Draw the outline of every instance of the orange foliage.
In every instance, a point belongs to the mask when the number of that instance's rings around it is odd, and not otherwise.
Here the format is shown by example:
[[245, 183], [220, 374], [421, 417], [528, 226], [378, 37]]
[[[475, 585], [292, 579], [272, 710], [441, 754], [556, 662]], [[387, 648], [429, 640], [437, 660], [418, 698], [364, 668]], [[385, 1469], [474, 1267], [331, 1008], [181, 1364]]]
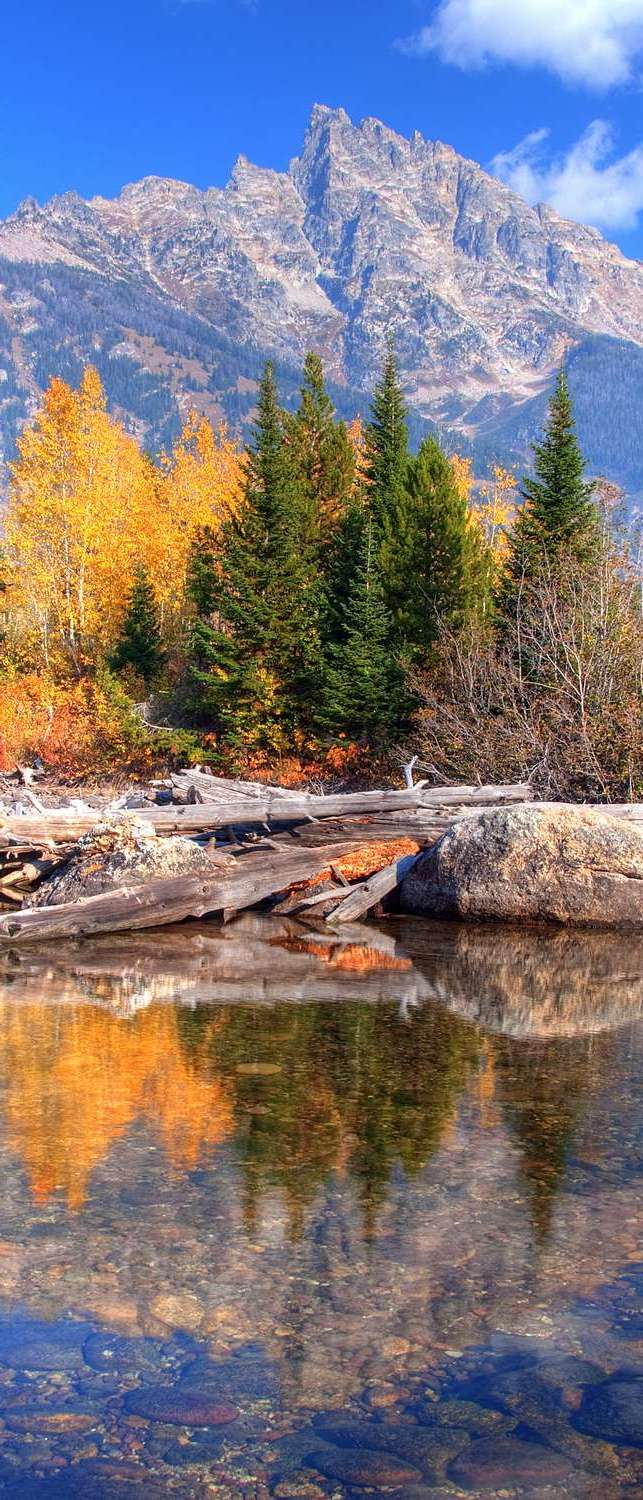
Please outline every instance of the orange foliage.
[[83, 1207], [91, 1174], [137, 1119], [144, 1119], [160, 1139], [170, 1171], [192, 1171], [205, 1148], [214, 1148], [233, 1131], [233, 1103], [226, 1084], [217, 1077], [204, 1075], [182, 1049], [177, 1031], [177, 1013], [172, 1006], [154, 1005], [127, 1021], [93, 1007], [47, 1008], [8, 1001], [0, 1005], [0, 1070], [5, 1073], [4, 1110], [10, 1147], [21, 1156], [34, 1198], [43, 1204], [56, 1192], [62, 1193], [73, 1211]]
[[356, 416], [347, 426], [347, 435], [353, 452], [355, 468], [355, 491], [360, 493], [369, 481], [369, 473], [368, 446], [365, 428], [360, 418]]
[[189, 414], [171, 455], [165, 457], [155, 476], [156, 505], [152, 519], [153, 534], [148, 537], [149, 553], [146, 557], [154, 582], [162, 617], [167, 613], [179, 615], [182, 608], [186, 569], [191, 545], [195, 532], [207, 527], [216, 537], [224, 524], [236, 511], [240, 503], [246, 468], [245, 457], [223, 423], [215, 433], [208, 420], [193, 410]]
[[[419, 852], [420, 845], [410, 838], [400, 837], [396, 839], [372, 842], [334, 861], [334, 869], [338, 871], [349, 881], [362, 880], [404, 857]], [[328, 867], [309, 880], [292, 886], [293, 891], [312, 889], [332, 878], [332, 870]]]
[[7, 771], [38, 754], [50, 765], [60, 770], [77, 770], [91, 761], [96, 730], [89, 686], [85, 681], [66, 687], [57, 686], [49, 679], [34, 673], [0, 682], [0, 770]]
[[107, 412], [104, 393], [97, 371], [87, 368], [76, 392], [58, 378], [51, 382], [33, 424], [24, 430], [18, 442], [18, 457], [11, 467], [11, 483], [6, 522], [7, 559], [9, 570], [6, 605], [15, 630], [45, 667], [69, 664], [78, 672], [113, 640], [146, 531], [148, 465], [136, 443]]
[[473, 483], [472, 465], [470, 458], [463, 458], [456, 454], [451, 457], [451, 466], [454, 476], [457, 490], [461, 499], [468, 501], [470, 497]]

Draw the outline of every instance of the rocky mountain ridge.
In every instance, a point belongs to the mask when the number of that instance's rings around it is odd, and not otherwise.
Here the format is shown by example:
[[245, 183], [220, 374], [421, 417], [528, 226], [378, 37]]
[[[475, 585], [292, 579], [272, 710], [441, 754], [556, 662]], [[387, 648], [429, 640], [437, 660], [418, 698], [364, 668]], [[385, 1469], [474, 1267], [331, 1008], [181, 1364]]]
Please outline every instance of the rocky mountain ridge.
[[300, 155], [285, 173], [255, 166], [240, 156], [226, 187], [202, 189], [155, 176], [127, 186], [115, 199], [84, 200], [71, 191], [41, 206], [29, 198], [0, 227], [0, 427], [6, 449], [52, 372], [72, 377], [88, 357], [98, 363], [113, 404], [140, 436], [153, 443], [168, 441], [189, 404], [243, 423], [251, 409], [260, 364], [268, 353], [279, 361], [287, 397], [296, 387], [298, 365], [309, 347], [323, 354], [339, 405], [348, 412], [365, 406], [383, 358], [387, 337], [394, 332], [407, 399], [418, 423], [437, 423], [459, 447], [506, 456], [523, 453], [539, 420], [556, 367], [567, 357], [578, 400], [580, 427], [593, 467], [643, 489], [643, 459], [637, 458], [631, 436], [633, 416], [643, 404], [643, 264], [629, 260], [595, 230], [565, 221], [547, 206], [530, 207], [503, 184], [441, 142], [404, 138], [372, 118], [354, 125], [344, 111], [315, 106]]

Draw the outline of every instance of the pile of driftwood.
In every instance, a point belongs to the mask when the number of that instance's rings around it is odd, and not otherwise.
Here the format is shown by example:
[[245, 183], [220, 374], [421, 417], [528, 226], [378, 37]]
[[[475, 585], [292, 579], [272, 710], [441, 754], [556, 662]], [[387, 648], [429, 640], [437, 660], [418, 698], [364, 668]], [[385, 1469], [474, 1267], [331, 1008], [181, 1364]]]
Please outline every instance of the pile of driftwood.
[[[0, 813], [0, 895], [13, 909], [0, 918], [0, 942], [14, 944], [157, 926], [219, 912], [225, 918], [270, 899], [276, 911], [324, 916], [334, 924], [359, 920], [395, 888], [418, 854], [458, 820], [482, 808], [532, 800], [529, 785], [429, 787], [424, 783], [398, 790], [316, 795], [255, 783], [230, 781], [193, 770], [177, 773], [169, 783], [98, 807], [76, 801], [73, 805], [46, 809], [30, 792], [29, 806]], [[211, 870], [127, 884], [113, 891], [62, 904], [17, 910], [24, 895], [71, 856], [79, 839], [104, 818], [127, 817], [128, 810], [153, 827], [159, 836], [182, 835], [200, 840], [211, 853]], [[615, 816], [643, 818], [643, 805], [605, 808]]]

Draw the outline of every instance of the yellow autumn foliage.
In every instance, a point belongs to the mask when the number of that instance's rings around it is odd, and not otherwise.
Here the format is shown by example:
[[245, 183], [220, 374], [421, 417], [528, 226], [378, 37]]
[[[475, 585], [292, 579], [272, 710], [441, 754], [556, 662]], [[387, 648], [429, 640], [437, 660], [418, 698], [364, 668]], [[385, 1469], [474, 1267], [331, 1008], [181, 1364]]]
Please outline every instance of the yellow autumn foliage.
[[32, 663], [48, 670], [70, 667], [79, 674], [109, 649], [116, 639], [137, 563], [148, 567], [167, 626], [180, 609], [188, 552], [196, 528], [208, 524], [216, 532], [238, 502], [243, 473], [242, 455], [223, 428], [216, 435], [208, 422], [191, 414], [172, 454], [157, 467], [107, 410], [104, 391], [97, 370], [87, 367], [76, 392], [61, 379], [53, 379], [44, 396], [42, 407], [18, 440], [18, 456], [12, 465], [5, 533], [7, 588], [4, 602], [10, 630], [29, 652]]
[[496, 562], [503, 560], [509, 549], [511, 528], [515, 519], [517, 507], [516, 500], [516, 478], [515, 473], [496, 463], [492, 468], [490, 480], [482, 486], [476, 507], [476, 513]]

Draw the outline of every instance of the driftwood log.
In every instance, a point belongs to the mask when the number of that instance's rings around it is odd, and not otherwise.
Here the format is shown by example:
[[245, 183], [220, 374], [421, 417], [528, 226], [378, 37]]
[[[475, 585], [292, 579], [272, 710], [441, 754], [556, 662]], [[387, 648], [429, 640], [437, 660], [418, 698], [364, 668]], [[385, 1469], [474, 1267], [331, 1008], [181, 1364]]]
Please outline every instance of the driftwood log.
[[[229, 836], [225, 861], [213, 851], [211, 870], [129, 884], [110, 892], [68, 903], [17, 912], [14, 907], [53, 869], [52, 856], [67, 858], [80, 837], [107, 819], [111, 824], [129, 816], [121, 801], [100, 810], [83, 804], [20, 815], [0, 815], [0, 906], [5, 902], [5, 916], [0, 915], [0, 947], [39, 943], [52, 939], [156, 927], [215, 912], [226, 917], [269, 898], [288, 893], [275, 910], [310, 910], [314, 916], [326, 916], [336, 929], [365, 915], [398, 885], [416, 856], [408, 855], [349, 885], [336, 864], [341, 856], [368, 845], [409, 835], [416, 850], [436, 841], [451, 825], [483, 809], [531, 801], [529, 785], [428, 787], [422, 783], [399, 791], [377, 791], [319, 796], [251, 783], [235, 783], [197, 771], [183, 771], [172, 780], [183, 799], [192, 791], [198, 801], [162, 807], [147, 804], [135, 810], [136, 817], [150, 824], [158, 834], [210, 837], [222, 830]], [[599, 810], [610, 816], [643, 823], [643, 804], [605, 805]], [[323, 871], [327, 873], [322, 886], [299, 890]], [[249, 845], [236, 839], [237, 829], [256, 840]], [[274, 828], [272, 837], [259, 837]]]
[[[136, 810], [136, 816], [149, 821], [160, 834], [194, 834], [241, 826], [298, 823], [323, 819], [406, 812], [451, 811], [454, 817], [460, 808], [475, 808], [530, 800], [532, 790], [526, 786], [427, 788], [420, 784], [414, 788], [397, 791], [372, 791], [322, 796], [268, 792], [263, 795], [218, 797], [211, 802], [187, 806], [145, 807]], [[36, 840], [47, 838], [72, 842], [91, 830], [101, 818], [96, 809], [60, 808], [35, 816], [6, 817], [0, 820], [0, 833], [17, 834]]]
[[266, 899], [296, 881], [307, 880], [325, 868], [331, 859], [352, 852], [358, 845], [354, 842], [313, 849], [298, 848], [266, 854], [265, 850], [247, 854], [228, 868], [215, 867], [212, 874], [183, 876], [132, 884], [111, 892], [68, 903], [25, 910], [0, 918], [0, 944], [4, 946], [42, 942], [56, 939], [158, 926], [219, 912], [233, 913]]

